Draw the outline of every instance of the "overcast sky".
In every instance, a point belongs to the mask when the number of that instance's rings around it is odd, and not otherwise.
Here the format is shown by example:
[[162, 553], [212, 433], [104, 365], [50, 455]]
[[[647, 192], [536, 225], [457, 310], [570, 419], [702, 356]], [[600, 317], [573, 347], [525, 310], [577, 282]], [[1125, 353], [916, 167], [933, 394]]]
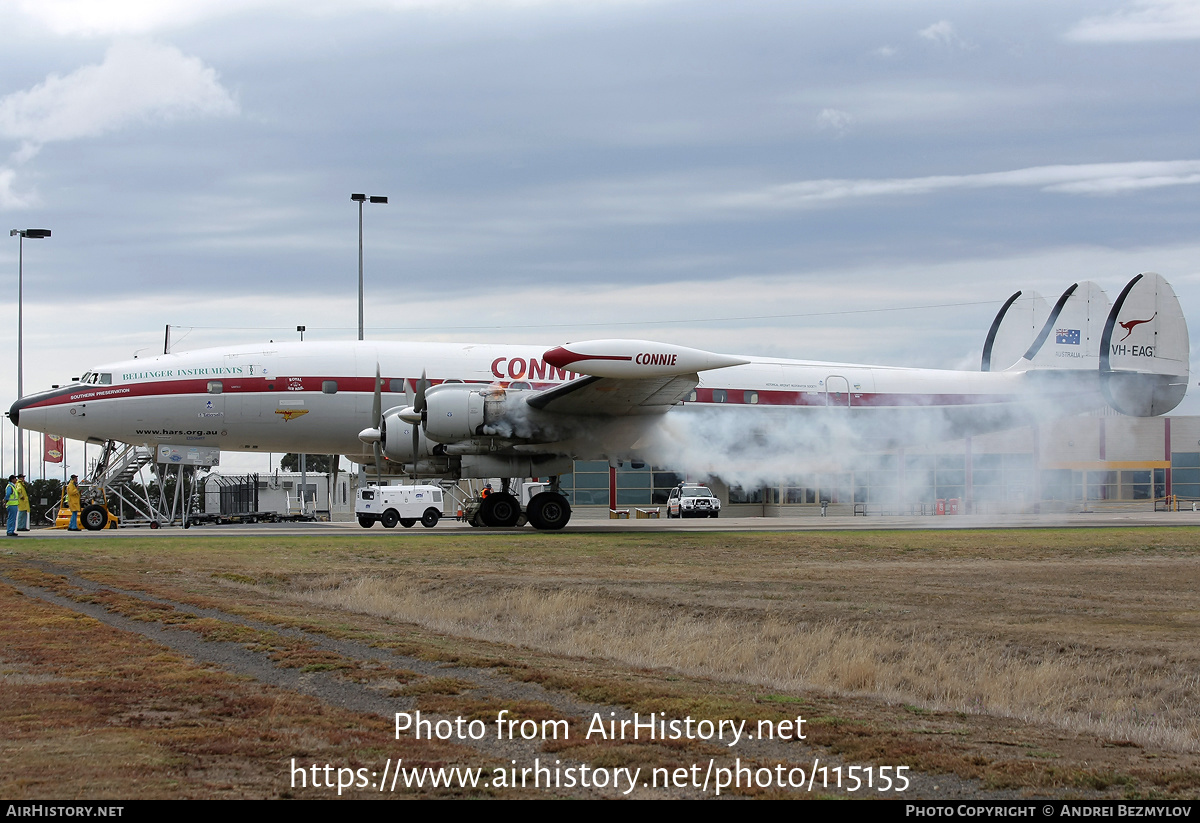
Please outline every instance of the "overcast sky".
[[[1137, 271], [1160, 271], [1179, 293], [1195, 339], [1200, 337], [1200, 98], [1200, 3], [1189, 0], [1086, 2], [714, 2], [674, 0], [142, 0], [0, 0], [0, 207], [12, 228], [48, 227], [54, 237], [25, 243], [25, 390], [38, 391], [105, 361], [160, 352], [167, 323], [179, 348], [295, 337], [351, 339], [356, 335], [357, 217], [350, 192], [387, 195], [391, 203], [366, 207], [367, 337], [557, 343], [596, 337], [646, 337], [724, 351], [902, 365], [975, 368], [990, 319], [1012, 291], [1033, 288], [1052, 300], [1075, 280], [1094, 279], [1113, 297]], [[0, 346], [15, 364], [17, 239], [0, 247]], [[16, 397], [15, 368], [0, 370], [3, 407]]]

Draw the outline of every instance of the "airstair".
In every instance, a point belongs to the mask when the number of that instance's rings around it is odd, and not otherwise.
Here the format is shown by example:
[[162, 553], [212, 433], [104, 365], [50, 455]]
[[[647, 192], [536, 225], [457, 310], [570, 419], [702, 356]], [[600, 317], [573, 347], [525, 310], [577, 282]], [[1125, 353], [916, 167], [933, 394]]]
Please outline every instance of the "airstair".
[[[170, 467], [160, 467], [155, 460], [155, 451], [150, 447], [109, 440], [105, 443], [84, 484], [103, 489], [109, 499], [109, 510], [120, 507], [121, 525], [148, 525], [153, 528], [174, 523], [186, 524], [195, 493], [195, 474], [182, 465], [176, 468], [174, 494], [168, 499], [167, 484]], [[148, 483], [143, 470], [148, 468], [151, 476]], [[133, 510], [133, 517], [126, 511], [126, 507]]]

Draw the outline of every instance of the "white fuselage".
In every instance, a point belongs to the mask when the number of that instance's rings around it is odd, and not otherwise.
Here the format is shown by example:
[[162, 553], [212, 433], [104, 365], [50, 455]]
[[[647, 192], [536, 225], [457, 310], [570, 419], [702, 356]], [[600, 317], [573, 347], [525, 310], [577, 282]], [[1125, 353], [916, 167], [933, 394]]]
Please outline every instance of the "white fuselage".
[[[207, 349], [101, 365], [85, 375], [84, 382], [24, 398], [14, 405], [21, 427], [76, 439], [153, 445], [166, 443], [217, 447], [224, 450], [362, 455], [371, 451], [359, 440], [359, 432], [370, 424], [377, 368], [381, 378], [383, 409], [412, 404], [413, 388], [424, 373], [434, 385], [449, 381], [547, 389], [579, 376], [546, 364], [544, 347], [514, 345], [382, 342], [317, 343], [308, 342]], [[992, 430], [1021, 422], [1007, 412], [1046, 398], [1045, 387], [1021, 372], [974, 372], [886, 367], [746, 357], [746, 364], [700, 372], [696, 391], [669, 414], [702, 409], [736, 408], [748, 415], [815, 413], [845, 415], [849, 419], [879, 422], [886, 431], [889, 419], [933, 413], [959, 421], [969, 430]], [[1080, 408], [1102, 404], [1098, 392], [1058, 391], [1059, 401]], [[633, 444], [610, 443], [585, 447], [597, 452], [566, 455], [579, 458], [615, 455]]]

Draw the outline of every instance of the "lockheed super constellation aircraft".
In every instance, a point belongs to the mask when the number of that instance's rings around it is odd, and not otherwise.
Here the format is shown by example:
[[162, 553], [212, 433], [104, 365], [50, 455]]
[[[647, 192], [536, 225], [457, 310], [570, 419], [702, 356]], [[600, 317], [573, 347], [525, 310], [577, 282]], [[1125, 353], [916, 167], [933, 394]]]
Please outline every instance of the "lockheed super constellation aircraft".
[[[1173, 410], [1185, 394], [1189, 371], [1188, 329], [1176, 296], [1163, 277], [1149, 273], [1135, 276], [1111, 306], [1103, 291], [1088, 281], [1071, 286], [1052, 307], [1039, 296], [1017, 292], [1000, 310], [986, 338], [980, 371], [913, 369], [729, 355], [642, 340], [596, 340], [553, 347], [386, 342], [302, 343], [251, 345], [168, 354], [98, 366], [69, 386], [24, 397], [11, 406], [10, 417], [23, 428], [94, 442], [216, 447], [223, 450], [343, 454], [356, 462], [393, 467], [426, 477], [471, 478], [553, 477], [571, 470], [571, 459], [654, 459], [652, 434], [665, 415], [718, 415], [735, 421], [748, 440], [782, 421], [801, 419], [804, 426], [858, 429], [879, 440], [900, 440], [912, 421], [937, 420], [936, 436], [960, 436], [1017, 426], [1040, 414], [1067, 414], [1108, 404], [1121, 413], [1149, 417]], [[572, 513], [555, 480], [525, 508], [528, 521], [541, 530], [562, 528]], [[515, 525], [522, 511], [506, 489], [487, 498], [480, 516], [487, 525]]]

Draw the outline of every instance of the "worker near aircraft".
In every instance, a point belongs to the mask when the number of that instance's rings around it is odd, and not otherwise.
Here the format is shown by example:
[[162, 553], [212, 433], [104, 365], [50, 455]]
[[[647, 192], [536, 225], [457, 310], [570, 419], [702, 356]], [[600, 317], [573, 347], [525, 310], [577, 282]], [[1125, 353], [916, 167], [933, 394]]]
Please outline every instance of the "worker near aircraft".
[[65, 490], [70, 516], [68, 531], [79, 531], [78, 521], [79, 515], [81, 509], [81, 493], [77, 483], [77, 475], [73, 474]]
[[17, 531], [29, 531], [30, 502], [24, 474], [17, 474], [18, 514]]
[[16, 482], [17, 480], [15, 475], [9, 475], [5, 492], [7, 536], [19, 536], [16, 530], [18, 511], [19, 499]]

